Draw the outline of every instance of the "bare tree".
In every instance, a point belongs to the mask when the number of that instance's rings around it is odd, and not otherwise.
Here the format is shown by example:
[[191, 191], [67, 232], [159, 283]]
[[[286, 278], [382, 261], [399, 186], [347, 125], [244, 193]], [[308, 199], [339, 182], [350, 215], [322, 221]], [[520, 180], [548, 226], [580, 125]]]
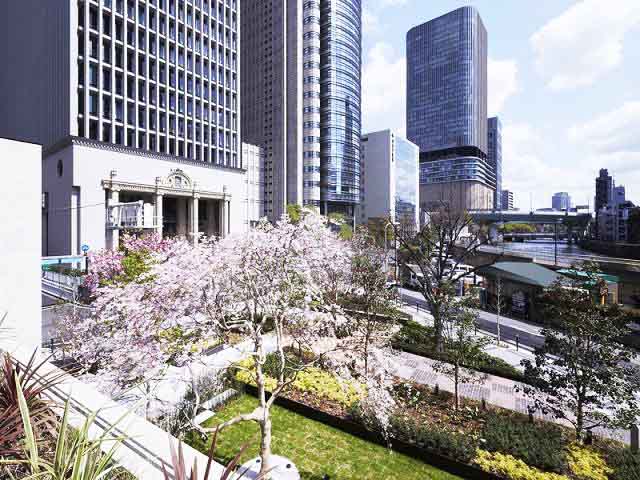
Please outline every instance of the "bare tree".
[[420, 292], [425, 300], [434, 319], [434, 333], [438, 352], [443, 352], [443, 310], [451, 295], [455, 295], [455, 286], [464, 277], [475, 272], [479, 268], [492, 264], [496, 260], [476, 266], [469, 270], [460, 269], [461, 265], [476, 263], [479, 249], [488, 243], [488, 237], [484, 229], [477, 225], [467, 211], [452, 209], [448, 203], [442, 203], [431, 212], [423, 212], [425, 223], [415, 235], [395, 229], [401, 249], [399, 262], [404, 268], [414, 272], [418, 278]]

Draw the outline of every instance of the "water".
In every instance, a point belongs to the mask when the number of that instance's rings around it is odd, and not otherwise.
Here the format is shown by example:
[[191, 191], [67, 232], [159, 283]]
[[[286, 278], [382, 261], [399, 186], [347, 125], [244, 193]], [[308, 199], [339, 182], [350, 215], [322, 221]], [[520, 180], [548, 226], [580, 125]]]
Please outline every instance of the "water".
[[[523, 242], [507, 242], [500, 244], [497, 248], [506, 252], [518, 252], [553, 262], [555, 257], [554, 250], [554, 241], [542, 239]], [[586, 261], [618, 261], [627, 262], [627, 260], [621, 259], [617, 259], [585, 250], [574, 244], [569, 245], [565, 240], [557, 241], [557, 248], [558, 264], [564, 265]], [[638, 262], [629, 259], [628, 262]]]

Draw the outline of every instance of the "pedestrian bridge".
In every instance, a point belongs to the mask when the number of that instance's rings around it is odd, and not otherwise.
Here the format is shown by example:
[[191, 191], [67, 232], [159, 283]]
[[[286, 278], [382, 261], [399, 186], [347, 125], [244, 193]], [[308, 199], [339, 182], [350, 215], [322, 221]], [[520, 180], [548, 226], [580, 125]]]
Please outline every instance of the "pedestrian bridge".
[[563, 224], [586, 225], [592, 218], [592, 213], [576, 212], [554, 211], [512, 211], [473, 210], [468, 212], [474, 221], [488, 223], [507, 223], [511, 222], [541, 224]]

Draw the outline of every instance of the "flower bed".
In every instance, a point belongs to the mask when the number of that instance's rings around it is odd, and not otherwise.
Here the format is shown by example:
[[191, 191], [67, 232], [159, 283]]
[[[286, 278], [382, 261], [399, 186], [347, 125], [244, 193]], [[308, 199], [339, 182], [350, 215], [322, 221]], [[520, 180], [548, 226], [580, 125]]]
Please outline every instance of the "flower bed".
[[[357, 401], [345, 409], [345, 403], [327, 399], [317, 388], [305, 389], [303, 383], [284, 393], [275, 403], [292, 411], [376, 443], [384, 445], [389, 441], [393, 449], [419, 459], [428, 458], [430, 464], [465, 478], [489, 479], [508, 478], [519, 480], [640, 480], [640, 456], [614, 442], [606, 442], [592, 448], [574, 445], [571, 431], [551, 423], [539, 421], [531, 423], [526, 415], [502, 409], [493, 408], [484, 411], [479, 403], [467, 401], [460, 411], [454, 412], [451, 406], [451, 394], [444, 392], [436, 394], [427, 387], [399, 382], [395, 388], [395, 395], [401, 408], [391, 417], [390, 439], [385, 439], [380, 432], [367, 429], [367, 423], [360, 416]], [[246, 385], [246, 392], [256, 395], [255, 385]], [[326, 390], [331, 392], [335, 385]], [[318, 384], [332, 384], [323, 381]]]

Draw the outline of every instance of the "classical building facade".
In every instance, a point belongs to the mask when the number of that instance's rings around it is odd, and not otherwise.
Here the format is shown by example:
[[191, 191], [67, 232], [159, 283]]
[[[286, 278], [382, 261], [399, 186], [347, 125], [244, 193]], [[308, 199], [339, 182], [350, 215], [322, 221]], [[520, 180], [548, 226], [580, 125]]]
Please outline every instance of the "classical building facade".
[[359, 199], [359, 164], [360, 160], [362, 11], [361, 0], [256, 0], [242, 3], [243, 124], [242, 133], [243, 141], [261, 146], [265, 154], [265, 212], [272, 221], [284, 213], [287, 202], [318, 208], [322, 213], [339, 212], [352, 216]]
[[493, 208], [497, 185], [496, 167], [488, 162], [487, 83], [487, 32], [476, 9], [472, 7], [463, 7], [411, 29], [407, 35], [407, 138], [420, 147], [420, 162], [421, 204], [426, 210], [443, 203], [458, 209], [475, 210]]
[[75, 254], [83, 243], [93, 247], [116, 246], [119, 231], [129, 228], [158, 231], [164, 234], [224, 234], [245, 225], [246, 206], [241, 199], [246, 193], [240, 147], [240, 127], [239, 2], [234, 0], [81, 0], [75, 3], [64, 0], [7, 0], [0, 16], [0, 26], [17, 51], [2, 49], [3, 63], [15, 66], [0, 73], [3, 109], [0, 118], [0, 134], [44, 145], [43, 185], [48, 204], [45, 233], [48, 254]]
[[414, 230], [419, 226], [419, 151], [418, 147], [401, 136], [387, 130], [363, 134], [361, 141], [360, 184], [360, 203], [358, 207], [357, 222], [363, 224], [377, 220], [397, 222], [404, 227]]

